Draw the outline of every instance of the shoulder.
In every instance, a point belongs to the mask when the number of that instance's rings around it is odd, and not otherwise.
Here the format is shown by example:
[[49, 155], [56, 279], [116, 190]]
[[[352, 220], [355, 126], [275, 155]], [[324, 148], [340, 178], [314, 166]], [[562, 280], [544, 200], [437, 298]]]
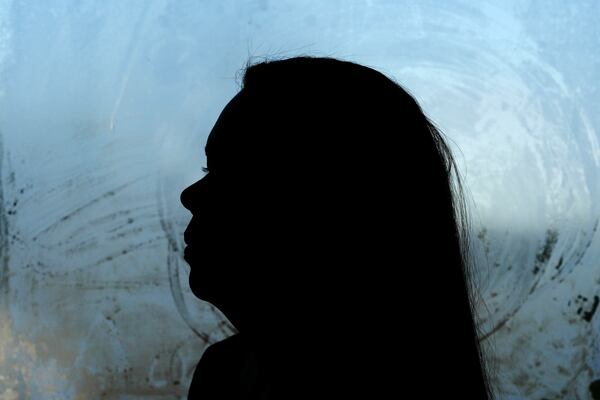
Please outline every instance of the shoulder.
[[228, 363], [235, 360], [237, 357], [241, 359], [244, 349], [243, 341], [241, 335], [236, 334], [221, 341], [208, 346], [202, 356], [200, 363], [205, 362], [215, 362], [219, 360], [228, 361]]
[[188, 400], [192, 400], [198, 398], [206, 399], [219, 398], [228, 398], [223, 391], [230, 390], [234, 392], [239, 389], [239, 378], [243, 366], [244, 356], [244, 351], [243, 342], [239, 334], [237, 334], [217, 343], [210, 345], [204, 352], [194, 372], [188, 395]]

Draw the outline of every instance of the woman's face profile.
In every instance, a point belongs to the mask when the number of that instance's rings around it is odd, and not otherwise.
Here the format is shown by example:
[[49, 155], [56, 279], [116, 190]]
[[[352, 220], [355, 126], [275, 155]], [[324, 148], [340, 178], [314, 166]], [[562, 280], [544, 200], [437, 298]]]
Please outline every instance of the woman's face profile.
[[209, 135], [205, 149], [207, 162], [205, 176], [182, 191], [180, 198], [182, 205], [192, 213], [192, 217], [184, 233], [185, 248], [184, 258], [191, 268], [189, 282], [192, 292], [199, 298], [209, 302], [229, 314], [236, 301], [235, 278], [233, 269], [237, 267], [232, 256], [236, 249], [236, 204], [244, 200], [235, 198], [235, 177], [230, 171], [234, 170], [231, 165], [221, 165], [222, 155], [231, 147], [231, 143], [226, 144], [224, 140], [232, 137], [227, 132], [233, 129], [233, 122], [239, 118], [239, 103], [237, 95], [229, 102], [220, 115]]

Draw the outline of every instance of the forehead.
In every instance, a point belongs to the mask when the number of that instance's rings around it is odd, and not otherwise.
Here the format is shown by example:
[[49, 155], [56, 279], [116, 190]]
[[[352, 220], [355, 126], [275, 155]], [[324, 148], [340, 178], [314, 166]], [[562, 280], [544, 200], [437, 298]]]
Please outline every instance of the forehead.
[[241, 131], [242, 115], [242, 92], [238, 92], [228, 103], [224, 108], [219, 116], [208, 137], [205, 152], [207, 158], [213, 156], [225, 146], [225, 143], [231, 140], [234, 133]]

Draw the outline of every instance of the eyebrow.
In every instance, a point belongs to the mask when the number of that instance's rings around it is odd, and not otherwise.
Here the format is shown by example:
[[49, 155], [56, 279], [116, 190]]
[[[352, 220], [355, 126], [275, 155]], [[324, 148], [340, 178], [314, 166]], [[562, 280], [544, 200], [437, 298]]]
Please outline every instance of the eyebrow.
[[209, 147], [211, 147], [207, 144], [205, 147], [205, 153], [206, 163], [206, 167], [208, 170], [209, 158], [209, 152], [210, 154]]

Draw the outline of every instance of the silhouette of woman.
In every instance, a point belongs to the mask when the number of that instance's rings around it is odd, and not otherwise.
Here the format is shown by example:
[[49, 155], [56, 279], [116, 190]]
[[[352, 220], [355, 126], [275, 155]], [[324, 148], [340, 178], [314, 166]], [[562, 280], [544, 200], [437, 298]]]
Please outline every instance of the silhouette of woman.
[[396, 398], [433, 398], [492, 399], [474, 316], [475, 304], [469, 265], [465, 207], [453, 157], [439, 132], [423, 113], [415, 100], [393, 80], [368, 67], [331, 58], [298, 57], [246, 66], [242, 89], [225, 107], [209, 135], [206, 147], [207, 175], [181, 192], [181, 203], [194, 214], [185, 232], [185, 258], [191, 268], [189, 282], [194, 295], [219, 307], [240, 333], [208, 347], [198, 364], [188, 395], [189, 399], [229, 399]]

